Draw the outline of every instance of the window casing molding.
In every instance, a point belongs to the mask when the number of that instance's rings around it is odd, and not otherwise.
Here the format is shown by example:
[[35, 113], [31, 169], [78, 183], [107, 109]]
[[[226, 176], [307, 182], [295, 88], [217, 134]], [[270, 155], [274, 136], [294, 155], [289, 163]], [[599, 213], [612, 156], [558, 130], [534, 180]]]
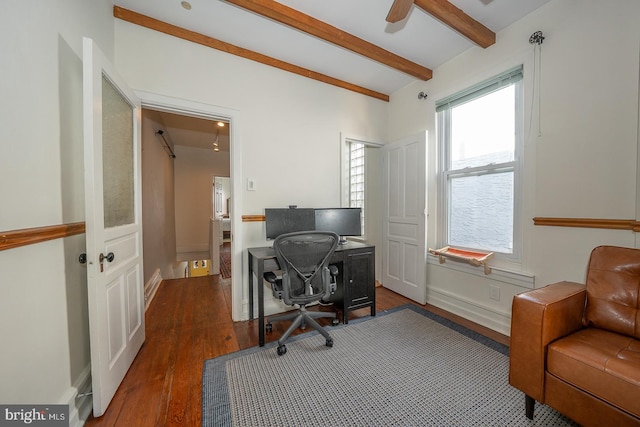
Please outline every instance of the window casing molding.
[[[524, 204], [523, 183], [524, 119], [523, 67], [521, 65], [436, 102], [436, 129], [438, 149], [438, 173], [437, 177], [438, 203], [437, 246], [441, 247], [449, 245], [449, 219], [451, 195], [449, 182], [453, 178], [477, 176], [509, 172], [513, 172], [513, 245], [511, 253], [494, 251], [494, 260], [517, 271], [522, 264], [523, 202]], [[456, 169], [450, 169], [451, 147], [451, 112], [454, 107], [475, 100], [511, 85], [514, 86], [515, 119], [513, 160], [499, 163]], [[459, 248], [481, 250], [483, 248], [465, 247], [457, 245], [451, 245]]]

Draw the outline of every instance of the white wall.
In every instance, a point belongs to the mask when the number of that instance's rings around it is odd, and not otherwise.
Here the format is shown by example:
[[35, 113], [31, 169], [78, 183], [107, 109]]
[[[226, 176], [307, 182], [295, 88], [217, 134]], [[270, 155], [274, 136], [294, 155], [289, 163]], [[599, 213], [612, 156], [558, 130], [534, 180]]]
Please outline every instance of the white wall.
[[[292, 204], [308, 207], [335, 206], [340, 205], [340, 132], [358, 135], [377, 141], [386, 137], [388, 103], [328, 85], [121, 21], [115, 21], [116, 67], [134, 89], [200, 103], [234, 109], [239, 120], [230, 127], [237, 132], [235, 145], [243, 147], [238, 159], [231, 158], [231, 177], [241, 194], [234, 194], [233, 225], [241, 229], [241, 238], [234, 234], [233, 266], [242, 266], [244, 274], [233, 273], [234, 301], [234, 319], [246, 318], [247, 293], [246, 255], [245, 248], [266, 244], [264, 222], [241, 222], [241, 216], [263, 214], [266, 207], [280, 207]], [[255, 180], [255, 191], [246, 191], [247, 178]], [[234, 171], [234, 165], [242, 166]]]
[[[583, 281], [590, 251], [597, 245], [610, 244], [634, 247], [636, 238], [631, 231], [597, 230], [534, 226], [532, 220], [535, 216], [550, 217], [632, 219], [636, 217], [636, 187], [638, 130], [638, 93], [640, 38], [640, 3], [634, 0], [617, 0], [610, 2], [594, 0], [555, 0], [499, 33], [496, 44], [487, 49], [474, 48], [434, 70], [434, 79], [409, 85], [391, 96], [390, 139], [394, 140], [424, 129], [429, 131], [428, 158], [428, 246], [437, 247], [437, 191], [435, 101], [519, 64], [524, 64], [525, 128], [523, 232], [524, 252], [521, 264], [507, 267], [535, 274], [535, 287], [561, 280]], [[526, 289], [496, 280], [493, 276], [480, 277], [450, 269], [447, 263], [443, 266], [428, 264], [428, 301], [504, 333], [509, 331], [511, 299], [514, 294]], [[546, 38], [541, 48], [541, 136], [538, 136], [536, 108], [532, 108], [534, 49], [527, 40], [536, 30], [542, 30]], [[489, 285], [500, 288], [500, 301], [490, 300]], [[424, 90], [429, 96], [426, 102], [418, 100], [417, 93]]]
[[[0, 231], [28, 228], [84, 221], [81, 79], [82, 69], [82, 36], [93, 37], [109, 57], [114, 56], [112, 5], [108, 0], [89, 2], [78, 0], [55, 2], [44, 0], [20, 1], [8, 0], [0, 4], [0, 57], [2, 72], [0, 83], [0, 128], [2, 132], [2, 153], [0, 161]], [[84, 248], [84, 235], [66, 238], [0, 252], [0, 385], [0, 403], [50, 403], [71, 405], [71, 425], [78, 422], [77, 406], [84, 400], [74, 400], [78, 387], [86, 387], [89, 376], [89, 351], [86, 291], [86, 271], [76, 260]]]
[[174, 269], [176, 262], [175, 208], [174, 161], [164, 146], [164, 141], [155, 133], [161, 129], [166, 129], [159, 113], [153, 110], [143, 109], [142, 118], [142, 193], [144, 277], [145, 284], [158, 268], [163, 279], [169, 279], [174, 278]]
[[176, 248], [178, 253], [183, 253], [204, 251], [208, 253], [210, 245], [209, 236], [210, 219], [213, 215], [213, 176], [229, 176], [230, 172], [229, 155], [223, 152], [215, 152], [210, 149], [202, 149], [176, 145], [175, 150], [176, 156], [174, 160], [175, 166], [175, 188]]

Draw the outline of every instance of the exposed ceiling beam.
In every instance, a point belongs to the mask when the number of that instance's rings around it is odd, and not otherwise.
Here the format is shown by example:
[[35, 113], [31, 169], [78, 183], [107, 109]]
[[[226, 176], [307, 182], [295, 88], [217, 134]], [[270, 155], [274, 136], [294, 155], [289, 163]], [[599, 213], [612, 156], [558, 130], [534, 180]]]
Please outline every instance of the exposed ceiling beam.
[[494, 44], [496, 40], [496, 36], [494, 32], [480, 23], [446, 0], [414, 0], [415, 4], [426, 12], [458, 32], [480, 46], [486, 48]]
[[182, 28], [114, 5], [114, 17], [147, 28], [195, 43], [254, 61], [319, 81], [339, 87], [388, 102], [389, 95], [372, 90], [319, 73], [243, 48], [239, 47], [205, 35]]
[[226, 0], [227, 2], [289, 26], [354, 52], [425, 81], [432, 78], [432, 70], [419, 64], [410, 61], [353, 35], [275, 1], [271, 0]]

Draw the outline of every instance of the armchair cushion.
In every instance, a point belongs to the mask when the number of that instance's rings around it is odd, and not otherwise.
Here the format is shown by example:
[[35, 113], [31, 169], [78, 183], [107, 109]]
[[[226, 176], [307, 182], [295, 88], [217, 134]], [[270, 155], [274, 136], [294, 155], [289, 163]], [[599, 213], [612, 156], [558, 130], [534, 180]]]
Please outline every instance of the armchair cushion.
[[608, 246], [601, 246], [594, 249], [591, 255], [586, 280], [587, 300], [584, 318], [584, 324], [630, 336], [640, 339], [640, 262], [637, 249]]
[[640, 341], [633, 338], [596, 328], [586, 328], [558, 340], [549, 345], [547, 356], [547, 371], [567, 383], [572, 384], [582, 390], [588, 390], [590, 394], [614, 406], [622, 408], [640, 418], [640, 371], [638, 367], [640, 363]]

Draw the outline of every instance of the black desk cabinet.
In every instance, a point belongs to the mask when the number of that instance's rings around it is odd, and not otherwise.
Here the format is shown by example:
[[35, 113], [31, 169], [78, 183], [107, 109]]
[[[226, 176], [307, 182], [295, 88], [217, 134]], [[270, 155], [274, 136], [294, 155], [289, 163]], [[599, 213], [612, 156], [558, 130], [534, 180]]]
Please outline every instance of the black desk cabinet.
[[334, 304], [342, 308], [343, 314], [343, 323], [348, 323], [348, 315], [349, 311], [367, 307], [371, 307], [371, 315], [375, 317], [375, 246], [363, 247], [365, 248], [351, 249], [344, 252], [343, 262], [338, 266], [339, 270], [339, 274], [337, 278], [337, 289], [330, 299]]

